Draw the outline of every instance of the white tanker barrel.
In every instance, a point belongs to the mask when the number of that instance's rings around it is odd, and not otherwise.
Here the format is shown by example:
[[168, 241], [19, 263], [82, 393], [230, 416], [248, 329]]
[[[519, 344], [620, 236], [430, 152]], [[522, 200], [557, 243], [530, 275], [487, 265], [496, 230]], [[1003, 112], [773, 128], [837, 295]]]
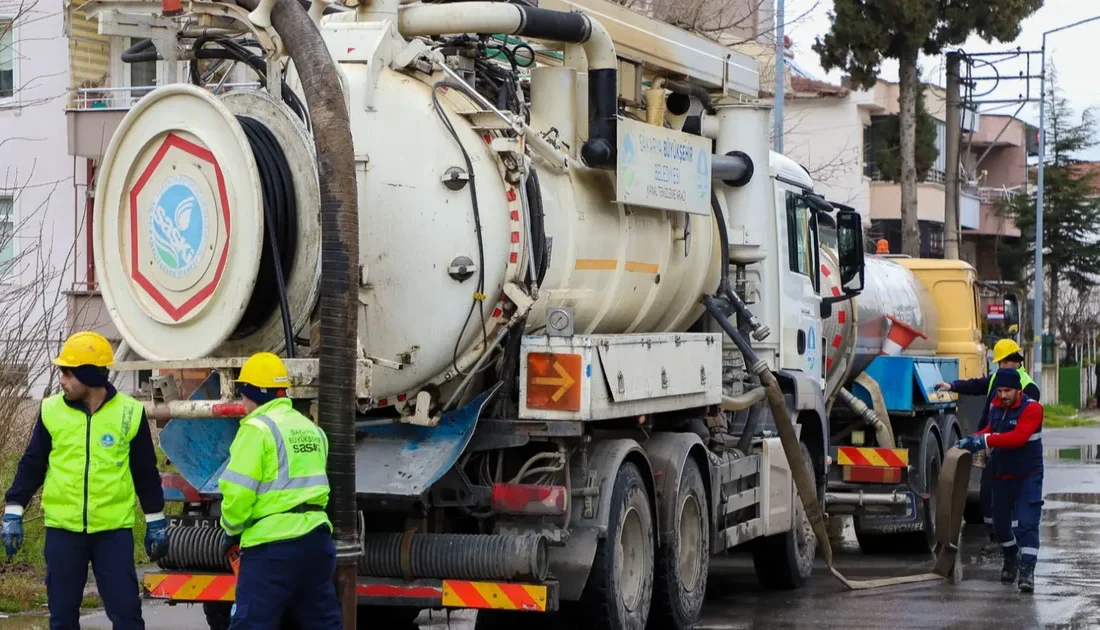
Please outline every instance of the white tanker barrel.
[[[917, 338], [904, 354], [934, 355], [938, 341], [938, 318], [935, 304], [925, 287], [910, 271], [888, 258], [869, 256], [865, 259], [865, 285], [862, 293], [852, 300], [834, 304], [831, 316], [824, 324], [824, 342], [826, 349], [826, 395], [831, 398], [839, 388], [850, 384], [882, 350], [890, 328], [889, 315], [925, 334], [925, 338]], [[840, 295], [839, 274], [835, 253], [830, 248], [822, 248], [822, 295]]]
[[[466, 113], [479, 109], [456, 90], [433, 90], [428, 75], [398, 73], [387, 66], [372, 74], [359, 62], [345, 65], [348, 94], [371, 95], [371, 107], [353, 106], [351, 123], [358, 163], [360, 240], [359, 341], [365, 355], [401, 364], [401, 369], [375, 368], [371, 385], [379, 406], [405, 407], [421, 390], [438, 391], [457, 380], [481, 354], [482, 341], [496, 339], [516, 309], [504, 292], [525, 282], [530, 252], [546, 263], [538, 300], [526, 317], [529, 332], [543, 326], [548, 306], [572, 307], [577, 334], [685, 331], [701, 314], [700, 296], [717, 286], [722, 267], [713, 216], [635, 207], [616, 203], [615, 183], [604, 170], [579, 167], [556, 170], [536, 161], [538, 187], [527, 195], [542, 226], [533, 231], [518, 183], [504, 176], [507, 167], [489, 132], [479, 129]], [[126, 115], [104, 157], [94, 222], [95, 254], [105, 301], [122, 336], [141, 358], [160, 361], [246, 356], [259, 351], [281, 351], [285, 339], [276, 294], [263, 291], [264, 182], [271, 173], [258, 163], [238, 117], [251, 117], [274, 133], [296, 191], [296, 236], [286, 288], [294, 335], [303, 336], [317, 301], [320, 233], [316, 169], [307, 130], [284, 105], [260, 92], [242, 91], [221, 98], [185, 84], [157, 88]], [[759, 125], [738, 127], [741, 146], [758, 164], [767, 164], [766, 115]], [[567, 115], [547, 105], [532, 111], [531, 128], [542, 134]], [[718, 158], [721, 174], [743, 175], [749, 162], [735, 154]], [[762, 154], [743, 148], [759, 137]], [[252, 304], [257, 316], [244, 317]]]

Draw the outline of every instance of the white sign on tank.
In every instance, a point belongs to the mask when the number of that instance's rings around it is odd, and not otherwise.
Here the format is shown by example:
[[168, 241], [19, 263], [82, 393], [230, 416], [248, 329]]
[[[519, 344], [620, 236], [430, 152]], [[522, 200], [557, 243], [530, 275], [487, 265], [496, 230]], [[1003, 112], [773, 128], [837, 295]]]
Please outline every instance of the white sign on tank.
[[617, 172], [616, 189], [618, 202], [640, 206], [710, 216], [711, 174], [711, 141], [708, 139], [627, 119], [619, 119], [617, 127]]

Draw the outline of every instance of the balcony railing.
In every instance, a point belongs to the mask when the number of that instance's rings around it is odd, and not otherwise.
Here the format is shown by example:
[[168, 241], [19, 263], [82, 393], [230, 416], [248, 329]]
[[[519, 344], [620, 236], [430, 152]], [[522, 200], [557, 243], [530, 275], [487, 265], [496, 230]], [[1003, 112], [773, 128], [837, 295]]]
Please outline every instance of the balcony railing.
[[[142, 97], [153, 90], [156, 86], [144, 86], [140, 87], [115, 87], [81, 88], [76, 90], [72, 109], [81, 110], [128, 110]], [[260, 82], [240, 82], [206, 86], [208, 90], [218, 93], [234, 89], [260, 87]]]
[[978, 187], [978, 195], [982, 203], [996, 203], [1002, 201], [1011, 201], [1018, 195], [1022, 194], [1021, 191], [1013, 190], [1002, 187]]

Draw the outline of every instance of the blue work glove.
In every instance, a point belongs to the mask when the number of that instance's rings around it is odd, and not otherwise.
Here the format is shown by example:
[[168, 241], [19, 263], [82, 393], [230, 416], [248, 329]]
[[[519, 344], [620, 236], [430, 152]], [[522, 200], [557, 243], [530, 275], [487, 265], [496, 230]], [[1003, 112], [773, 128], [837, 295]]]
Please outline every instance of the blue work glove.
[[7, 513], [3, 518], [0, 530], [0, 537], [3, 541], [7, 556], [9, 561], [19, 550], [23, 542], [23, 536], [22, 515]]
[[168, 531], [168, 522], [163, 516], [162, 518], [147, 522], [144, 543], [146, 552], [150, 560], [154, 562], [158, 561], [167, 555], [168, 547], [167, 533]]
[[984, 433], [983, 435], [972, 435], [962, 439], [957, 442], [956, 447], [974, 453], [986, 449], [986, 441]]

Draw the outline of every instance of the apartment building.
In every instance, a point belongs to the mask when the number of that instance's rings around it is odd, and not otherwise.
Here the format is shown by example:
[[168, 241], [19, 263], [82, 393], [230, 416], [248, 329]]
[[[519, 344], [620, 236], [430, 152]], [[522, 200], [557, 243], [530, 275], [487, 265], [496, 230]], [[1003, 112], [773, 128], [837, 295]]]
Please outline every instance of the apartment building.
[[0, 336], [0, 398], [39, 396], [57, 384], [48, 359], [57, 352], [71, 325], [82, 320], [79, 309], [70, 310], [64, 293], [83, 278], [74, 273], [74, 244], [82, 230], [72, 214], [86, 187], [87, 173], [82, 160], [72, 158], [67, 150], [65, 121], [73, 75], [70, 65], [61, 0], [0, 0]]

